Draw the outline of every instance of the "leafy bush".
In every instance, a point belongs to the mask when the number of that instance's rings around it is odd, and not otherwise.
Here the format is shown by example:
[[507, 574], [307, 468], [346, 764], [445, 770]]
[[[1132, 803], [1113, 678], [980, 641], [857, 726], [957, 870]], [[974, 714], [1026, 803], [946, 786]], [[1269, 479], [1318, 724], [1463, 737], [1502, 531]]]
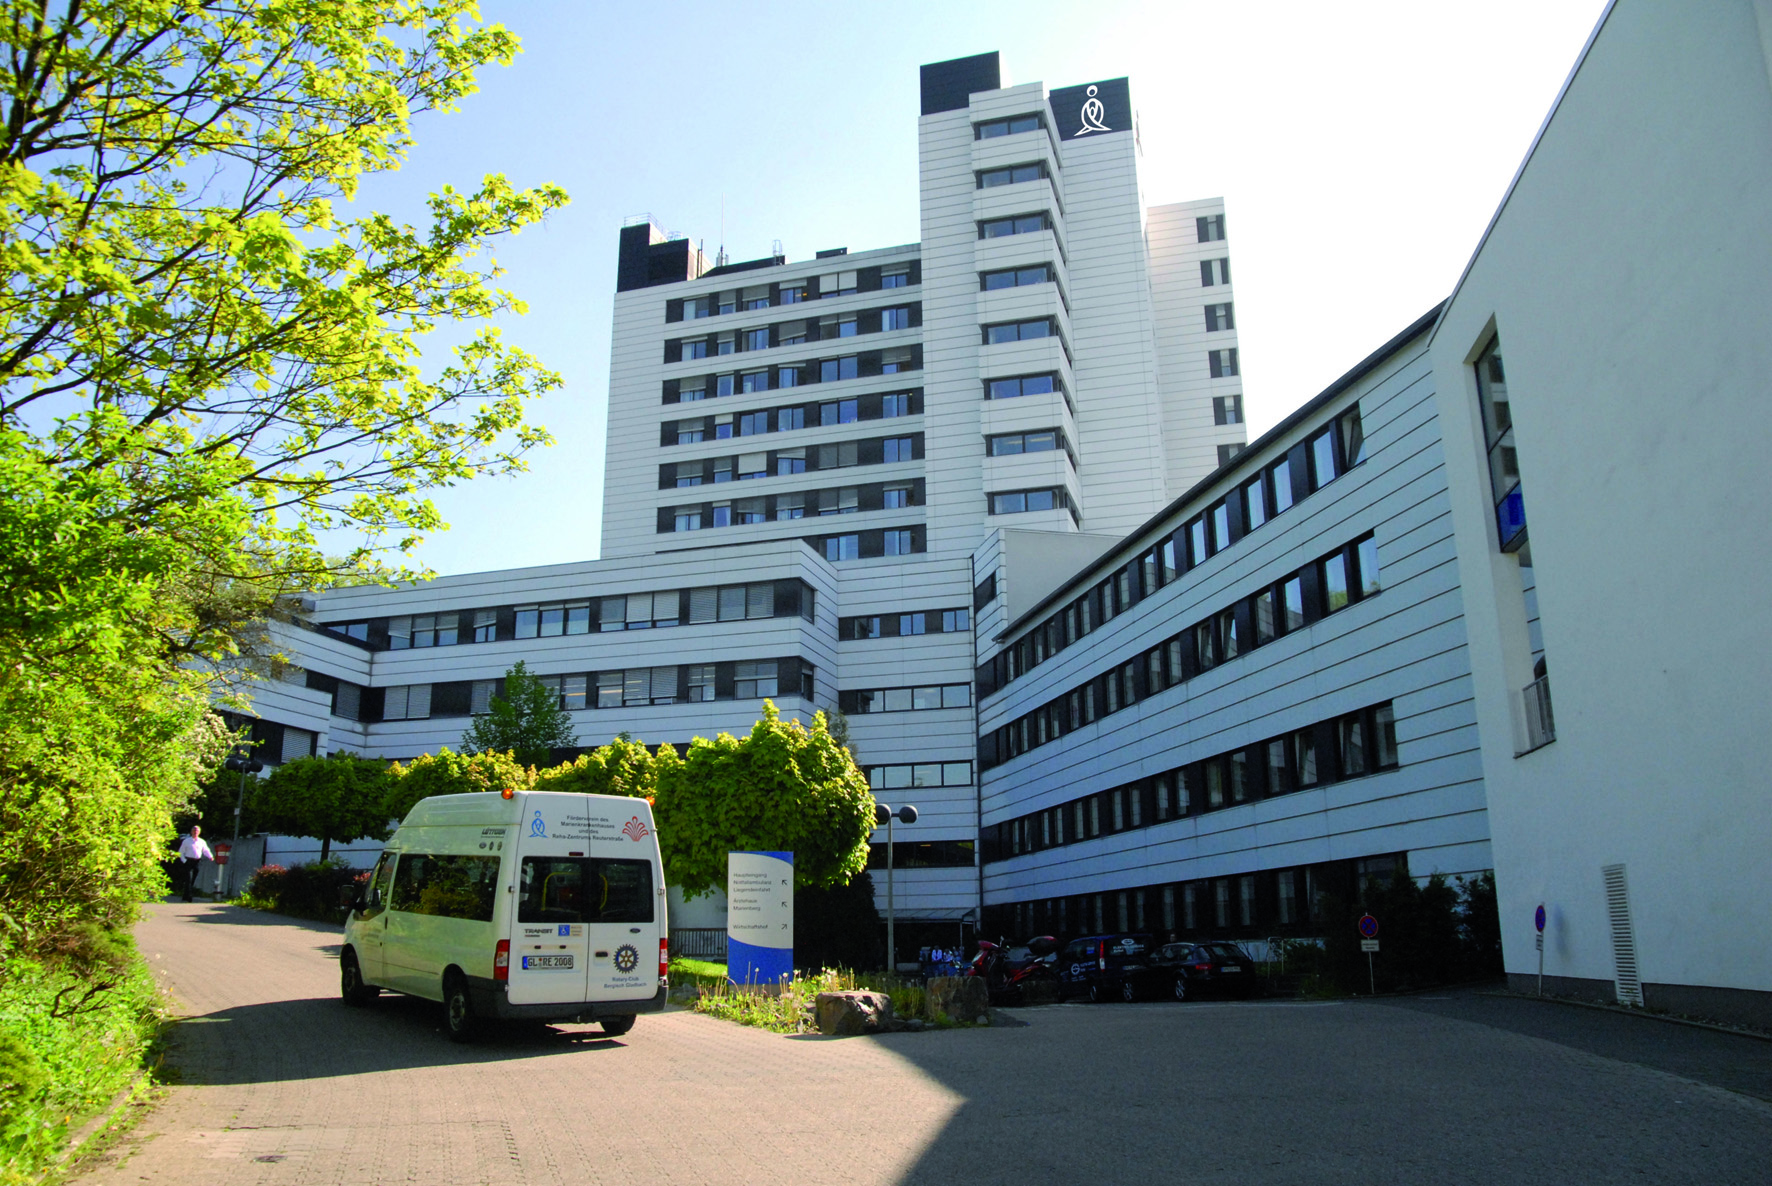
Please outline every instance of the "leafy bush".
[[350, 868], [337, 858], [291, 867], [268, 865], [259, 867], [248, 880], [240, 903], [257, 909], [313, 920], [339, 922], [346, 912], [339, 906], [340, 890], [345, 887], [360, 889], [367, 883], [369, 871]]
[[[69, 999], [83, 997], [87, 982], [70, 971], [71, 964], [58, 967], [21, 959], [8, 960], [0, 971], [0, 1186], [33, 1184], [63, 1148], [71, 1130], [134, 1082], [141, 1091], [148, 1085], [136, 1077], [151, 1050], [161, 1018], [155, 985], [144, 963], [131, 952], [114, 987], [75, 1011], [65, 1008]], [[102, 964], [108, 955], [95, 954]]]

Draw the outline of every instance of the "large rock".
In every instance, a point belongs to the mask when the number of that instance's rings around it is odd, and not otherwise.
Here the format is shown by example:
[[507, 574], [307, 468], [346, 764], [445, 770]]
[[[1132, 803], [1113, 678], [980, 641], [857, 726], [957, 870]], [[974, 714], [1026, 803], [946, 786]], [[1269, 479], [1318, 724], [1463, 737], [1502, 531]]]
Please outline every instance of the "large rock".
[[815, 1009], [819, 1032], [826, 1035], [847, 1036], [885, 1032], [893, 1027], [893, 1004], [885, 993], [870, 991], [820, 992], [816, 997]]
[[927, 1009], [931, 1017], [944, 1015], [958, 1022], [975, 1023], [985, 1018], [989, 1005], [987, 982], [981, 977], [932, 977], [926, 983]]

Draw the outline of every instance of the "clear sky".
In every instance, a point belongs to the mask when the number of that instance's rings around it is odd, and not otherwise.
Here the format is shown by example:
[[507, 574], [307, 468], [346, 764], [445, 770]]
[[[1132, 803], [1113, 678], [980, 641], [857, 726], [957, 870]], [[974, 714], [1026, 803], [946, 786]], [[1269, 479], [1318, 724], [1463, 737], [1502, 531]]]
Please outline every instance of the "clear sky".
[[366, 184], [360, 203], [416, 220], [427, 192], [501, 171], [518, 184], [561, 183], [573, 202], [547, 223], [499, 246], [504, 280], [531, 308], [505, 332], [562, 374], [566, 384], [531, 413], [558, 438], [520, 477], [470, 482], [435, 499], [453, 528], [428, 540], [416, 558], [443, 574], [596, 558], [598, 554], [609, 333], [619, 225], [638, 213], [738, 260], [765, 256], [778, 238], [791, 262], [828, 247], [871, 248], [917, 241], [918, 65], [997, 49], [1009, 82], [1058, 87], [1126, 74], [1141, 121], [1144, 196], [1150, 205], [1218, 195], [1226, 199], [1246, 405], [1253, 439], [1449, 293], [1603, 8], [1603, 0], [1412, 0], [1406, 3], [1119, 3], [1102, 0], [697, 3], [483, 2], [484, 16], [516, 31], [525, 49], [512, 68], [487, 71], [460, 113], [419, 120], [417, 147], [405, 169]]

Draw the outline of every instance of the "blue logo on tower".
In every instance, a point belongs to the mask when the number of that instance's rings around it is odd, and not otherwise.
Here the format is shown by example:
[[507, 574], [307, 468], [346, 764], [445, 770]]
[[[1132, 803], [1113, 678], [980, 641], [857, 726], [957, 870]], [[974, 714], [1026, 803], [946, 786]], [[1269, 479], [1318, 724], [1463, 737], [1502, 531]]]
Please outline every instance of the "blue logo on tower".
[[530, 837], [545, 838], [547, 834], [546, 826], [539, 810], [535, 810], [529, 831]]

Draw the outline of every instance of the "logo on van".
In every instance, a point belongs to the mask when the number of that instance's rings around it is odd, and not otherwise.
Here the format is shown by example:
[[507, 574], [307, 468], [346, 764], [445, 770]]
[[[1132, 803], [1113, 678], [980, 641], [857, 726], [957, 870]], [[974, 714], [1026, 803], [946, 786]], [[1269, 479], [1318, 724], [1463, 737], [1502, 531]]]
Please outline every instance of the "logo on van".
[[631, 945], [625, 944], [617, 949], [614, 959], [617, 970], [623, 973], [630, 973], [638, 966], [639, 956], [636, 948]]
[[547, 834], [546, 826], [539, 810], [535, 810], [529, 831], [530, 837], [545, 838]]
[[650, 833], [650, 829], [635, 815], [623, 828], [623, 833], [637, 843]]

